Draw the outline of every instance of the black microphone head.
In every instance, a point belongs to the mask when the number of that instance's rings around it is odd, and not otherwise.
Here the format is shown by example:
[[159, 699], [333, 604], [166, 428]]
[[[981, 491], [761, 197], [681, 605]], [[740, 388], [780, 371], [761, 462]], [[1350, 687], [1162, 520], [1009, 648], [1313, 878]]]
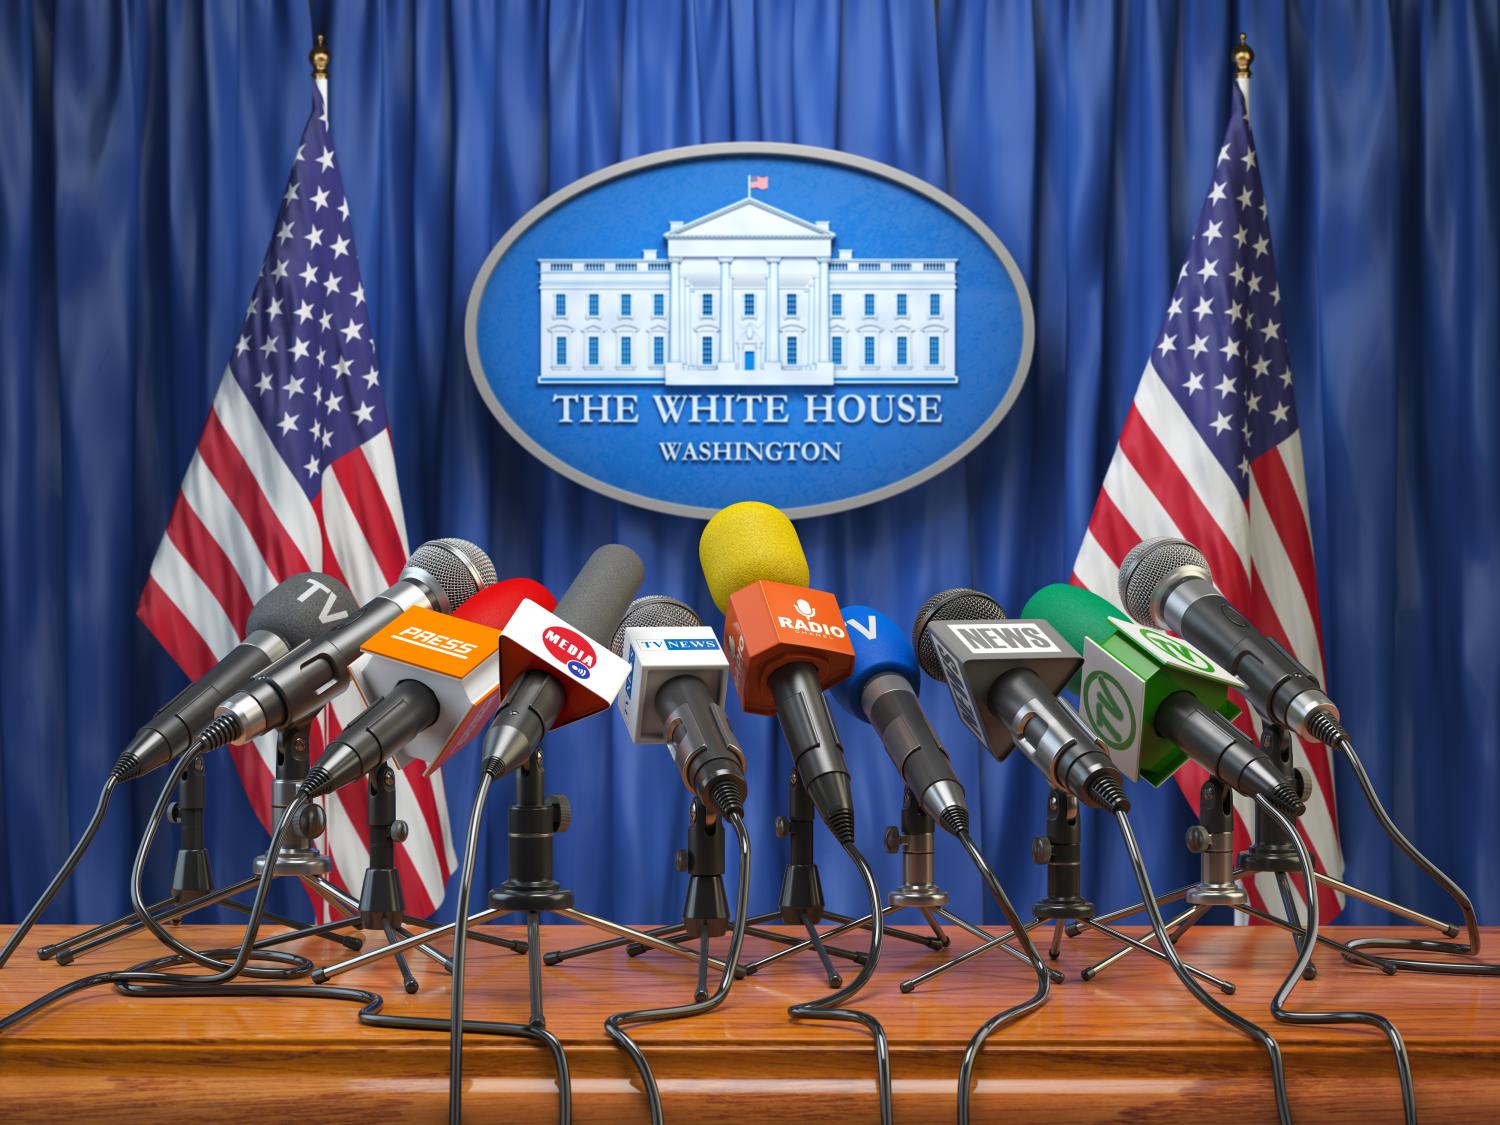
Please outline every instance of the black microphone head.
[[595, 550], [558, 602], [555, 614], [597, 642], [606, 643], [601, 639], [613, 637], [644, 577], [643, 563], [634, 551], [620, 544], [606, 544]]
[[305, 572], [286, 579], [261, 598], [252, 609], [245, 628], [246, 637], [257, 631], [268, 631], [281, 637], [290, 649], [307, 641], [319, 637], [325, 632], [347, 620], [359, 609], [359, 603], [343, 583], [329, 575], [317, 572]]
[[1121, 564], [1118, 577], [1119, 600], [1132, 619], [1143, 625], [1160, 626], [1161, 622], [1153, 606], [1159, 606], [1161, 595], [1176, 582], [1169, 582], [1185, 571], [1212, 582], [1212, 575], [1205, 557], [1199, 549], [1183, 539], [1170, 537], [1154, 537], [1142, 541], [1129, 552]]
[[414, 551], [403, 568], [402, 578], [412, 577], [440, 593], [446, 604], [438, 608], [450, 614], [481, 589], [496, 583], [497, 575], [494, 565], [486, 553], [474, 543], [456, 538], [444, 538], [425, 542]]
[[997, 601], [983, 592], [967, 588], [953, 588], [934, 595], [925, 602], [917, 614], [912, 631], [912, 641], [921, 668], [935, 679], [944, 683], [945, 674], [934, 643], [928, 632], [928, 626], [934, 621], [961, 620], [1005, 620], [1007, 615]]
[[625, 631], [629, 628], [689, 628], [702, 626], [701, 618], [693, 609], [681, 601], [666, 595], [651, 595], [635, 599], [630, 605], [615, 634], [610, 647], [616, 656], [624, 656]]

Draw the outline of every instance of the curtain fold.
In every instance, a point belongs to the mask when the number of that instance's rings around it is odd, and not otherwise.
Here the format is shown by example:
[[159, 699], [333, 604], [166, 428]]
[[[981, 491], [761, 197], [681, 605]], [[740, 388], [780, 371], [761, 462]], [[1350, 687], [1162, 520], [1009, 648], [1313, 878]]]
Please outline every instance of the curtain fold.
[[[1500, 828], [1481, 802], [1500, 794], [1500, 696], [1489, 682], [1487, 642], [1500, 624], [1500, 405], [1495, 356], [1500, 353], [1500, 13], [1492, 4], [1336, 2], [1255, 3], [755, 0], [317, 3], [129, 0], [102, 9], [72, 0], [0, 8], [0, 441], [0, 710], [1, 919], [19, 917], [69, 850], [123, 742], [182, 679], [132, 612], [239, 324], [306, 110], [311, 23], [327, 32], [333, 54], [330, 111], [361, 255], [412, 541], [461, 534], [489, 547], [500, 573], [539, 576], [559, 593], [596, 544], [615, 537], [643, 554], [647, 591], [676, 594], [717, 620], [697, 566], [698, 523], [615, 504], [549, 472], [511, 441], [484, 408], [468, 372], [462, 326], [471, 280], [500, 234], [546, 194], [609, 163], [666, 147], [734, 139], [830, 146], [887, 162], [948, 190], [993, 228], [1016, 257], [1035, 303], [1037, 348], [1027, 384], [1008, 419], [963, 463], [900, 497], [801, 525], [816, 582], [905, 621], [937, 589], [971, 584], [1016, 611], [1039, 585], [1066, 578], [1193, 228], [1228, 111], [1232, 39], [1243, 30], [1257, 53], [1251, 108], [1265, 180], [1303, 429], [1329, 682], [1380, 790], [1410, 836], [1473, 893], [1485, 921], [1500, 921]], [[631, 746], [607, 716], [548, 738], [549, 781], [580, 813], [557, 847], [558, 874], [588, 910], [636, 921], [674, 916], [685, 888], [671, 870], [690, 802], [662, 749]], [[930, 681], [923, 694], [976, 809], [980, 835], [1014, 898], [1027, 904], [1043, 892], [1028, 843], [1043, 827], [1046, 787], [1022, 762], [989, 762]], [[50, 920], [99, 920], [128, 908], [123, 877], [159, 779], [129, 785]], [[772, 721], [733, 714], [750, 763], [757, 910], [774, 905], [785, 856], [770, 827], [784, 801], [788, 758]], [[1447, 903], [1387, 845], [1337, 762], [1343, 847], [1353, 881], [1446, 917]], [[900, 812], [900, 784], [868, 727], [843, 720], [863, 841], [884, 886], [899, 883], [899, 865], [877, 842]], [[209, 763], [208, 838], [219, 879], [235, 878], [266, 843], [226, 757]], [[1197, 877], [1181, 842], [1190, 812], [1176, 791], [1134, 789], [1137, 820], [1159, 890]], [[1135, 897], [1109, 825], [1086, 817], [1086, 892], [1104, 907]], [[960, 851], [940, 841], [940, 876], [964, 915], [994, 917]], [[505, 878], [504, 792], [492, 799], [478, 884]], [[834, 909], [861, 908], [848, 864], [824, 835], [822, 874]], [[456, 835], [461, 839], [479, 762], [471, 751], [446, 769]], [[166, 893], [173, 859], [170, 830], [148, 869], [148, 898]], [[1346, 920], [1383, 921], [1378, 911], [1353, 904]]]

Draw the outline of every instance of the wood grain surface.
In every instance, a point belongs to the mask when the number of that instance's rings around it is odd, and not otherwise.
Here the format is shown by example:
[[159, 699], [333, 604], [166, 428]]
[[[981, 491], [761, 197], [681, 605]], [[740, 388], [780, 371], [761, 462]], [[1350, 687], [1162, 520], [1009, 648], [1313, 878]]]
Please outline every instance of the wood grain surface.
[[[0, 1121], [199, 1121], [438, 1122], [445, 1119], [448, 1041], [443, 1034], [361, 1027], [355, 1003], [309, 998], [128, 998], [104, 986], [70, 998], [0, 1035]], [[1069, 977], [1042, 1011], [992, 1037], [982, 1056], [973, 1103], [975, 1121], [1119, 1122], [1274, 1121], [1264, 1052], [1198, 1007], [1160, 961], [1134, 954], [1087, 984], [1076, 972], [1112, 947], [1091, 934], [1065, 943], [1058, 965]], [[813, 960], [802, 954], [739, 983], [723, 1007], [701, 1018], [640, 1028], [636, 1033], [661, 1081], [667, 1121], [877, 1121], [872, 1045], [858, 1028], [792, 1021], [785, 1008], [826, 992]], [[1318, 978], [1298, 986], [1294, 1007], [1378, 1010], [1395, 1021], [1412, 1054], [1422, 1122], [1500, 1121], [1500, 980], [1402, 973], [1390, 978], [1346, 964], [1324, 949]], [[1399, 1091], [1389, 1045], [1373, 1028], [1277, 1026], [1268, 1014], [1269, 999], [1291, 962], [1290, 939], [1273, 929], [1200, 926], [1182, 942], [1189, 960], [1238, 984], [1229, 1006], [1270, 1028], [1285, 1052], [1293, 1108], [1299, 1122], [1400, 1121]], [[948, 953], [888, 939], [877, 974], [859, 1001], [885, 1024], [891, 1043], [897, 1122], [953, 1121], [957, 1067], [968, 1038], [986, 1017], [1028, 995], [1034, 983], [1023, 964], [1000, 954], [982, 956], [907, 996], [896, 982], [975, 943], [955, 930]], [[602, 1020], [616, 1010], [688, 1001], [695, 969], [689, 962], [656, 954], [632, 959], [617, 950], [544, 969], [548, 1026], [567, 1046], [577, 1122], [645, 1122], [649, 1117], [634, 1069], [603, 1032]], [[558, 1098], [549, 1054], [525, 1041], [470, 1035], [466, 1041], [466, 1120], [555, 1121]], [[36, 960], [33, 950], [71, 930], [40, 926], [0, 975], [0, 1010], [8, 1012], [71, 979], [149, 959], [161, 951], [150, 939], [135, 935], [66, 967]], [[466, 1012], [469, 1018], [524, 1022], [528, 1010], [525, 959], [478, 942], [471, 949]], [[330, 982], [383, 995], [387, 1014], [447, 1016], [451, 981], [420, 955], [411, 961], [422, 991], [408, 996], [388, 959]], [[183, 926], [181, 936], [204, 949], [238, 940], [234, 928]], [[549, 950], [593, 939], [594, 931], [559, 924], [542, 931]], [[324, 964], [344, 954], [337, 946], [313, 939], [290, 947]], [[1487, 930], [1486, 946], [1500, 949], [1500, 931]]]

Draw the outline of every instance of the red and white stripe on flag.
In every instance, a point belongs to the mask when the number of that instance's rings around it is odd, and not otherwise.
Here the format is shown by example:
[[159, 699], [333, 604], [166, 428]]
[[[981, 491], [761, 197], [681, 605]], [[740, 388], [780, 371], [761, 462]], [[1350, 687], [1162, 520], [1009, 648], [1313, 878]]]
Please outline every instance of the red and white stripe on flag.
[[[341, 181], [321, 91], [317, 91], [249, 308], [141, 595], [137, 614], [189, 677], [200, 676], [239, 641], [254, 602], [288, 576], [317, 569], [341, 579], [362, 603], [394, 583], [408, 555], [405, 521], [380, 379]], [[412, 915], [428, 916], [442, 901], [446, 879], [457, 864], [440, 772], [425, 778], [419, 763], [397, 773], [397, 811], [410, 833], [396, 854], [406, 908]], [[368, 858], [367, 787], [353, 784], [324, 800], [327, 827], [322, 846], [332, 862], [334, 880], [357, 893]], [[253, 808], [269, 832], [275, 735], [229, 750]], [[312, 755], [361, 709], [360, 696], [351, 689], [336, 699], [313, 728]]]
[[[1242, 92], [1236, 86], [1230, 122], [1186, 262], [1115, 449], [1074, 567], [1073, 582], [1118, 603], [1118, 568], [1127, 552], [1145, 537], [1170, 536], [1186, 539], [1202, 550], [1224, 595], [1322, 679], [1323, 665], [1317, 586], [1301, 447], [1266, 207]], [[1320, 871], [1339, 878], [1343, 871], [1331, 767], [1326, 747], [1298, 740], [1294, 759], [1309, 784], [1301, 830]], [[1260, 875], [1250, 889], [1260, 908], [1280, 915], [1280, 897], [1270, 876]], [[1205, 771], [1190, 763], [1175, 774], [1179, 785], [1195, 811]], [[1241, 848], [1251, 843], [1254, 806], [1237, 798], [1236, 843]], [[1320, 886], [1319, 901], [1325, 920], [1338, 914], [1342, 897]], [[1260, 724], [1244, 699], [1236, 697], [1242, 729], [1254, 736]]]

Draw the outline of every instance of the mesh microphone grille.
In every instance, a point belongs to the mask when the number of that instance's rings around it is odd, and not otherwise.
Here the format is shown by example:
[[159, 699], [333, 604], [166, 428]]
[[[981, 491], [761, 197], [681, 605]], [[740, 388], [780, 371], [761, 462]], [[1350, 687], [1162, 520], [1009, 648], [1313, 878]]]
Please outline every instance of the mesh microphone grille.
[[1167, 537], [1145, 539], [1129, 552], [1121, 565], [1118, 578], [1119, 599], [1133, 620], [1145, 625], [1160, 625], [1152, 618], [1151, 605], [1153, 595], [1164, 580], [1185, 567], [1199, 568], [1212, 578], [1206, 558], [1196, 547], [1182, 539]]
[[425, 542], [413, 552], [406, 565], [418, 568], [431, 575], [441, 587], [448, 603], [447, 612], [455, 610], [482, 588], [494, 584], [497, 576], [493, 563], [485, 552], [475, 544], [458, 538], [445, 538]]
[[615, 655], [622, 656], [626, 629], [658, 627], [671, 628], [686, 628], [697, 627], [702, 624], [700, 617], [693, 609], [681, 601], [665, 595], [652, 595], [636, 599], [631, 603], [612, 641], [611, 648]]
[[966, 588], [954, 588], [934, 595], [922, 606], [917, 615], [912, 629], [912, 643], [916, 650], [918, 661], [924, 671], [939, 681], [945, 681], [945, 676], [935, 643], [928, 632], [928, 625], [934, 621], [961, 620], [1003, 620], [1007, 616], [997, 601], [983, 592]]

